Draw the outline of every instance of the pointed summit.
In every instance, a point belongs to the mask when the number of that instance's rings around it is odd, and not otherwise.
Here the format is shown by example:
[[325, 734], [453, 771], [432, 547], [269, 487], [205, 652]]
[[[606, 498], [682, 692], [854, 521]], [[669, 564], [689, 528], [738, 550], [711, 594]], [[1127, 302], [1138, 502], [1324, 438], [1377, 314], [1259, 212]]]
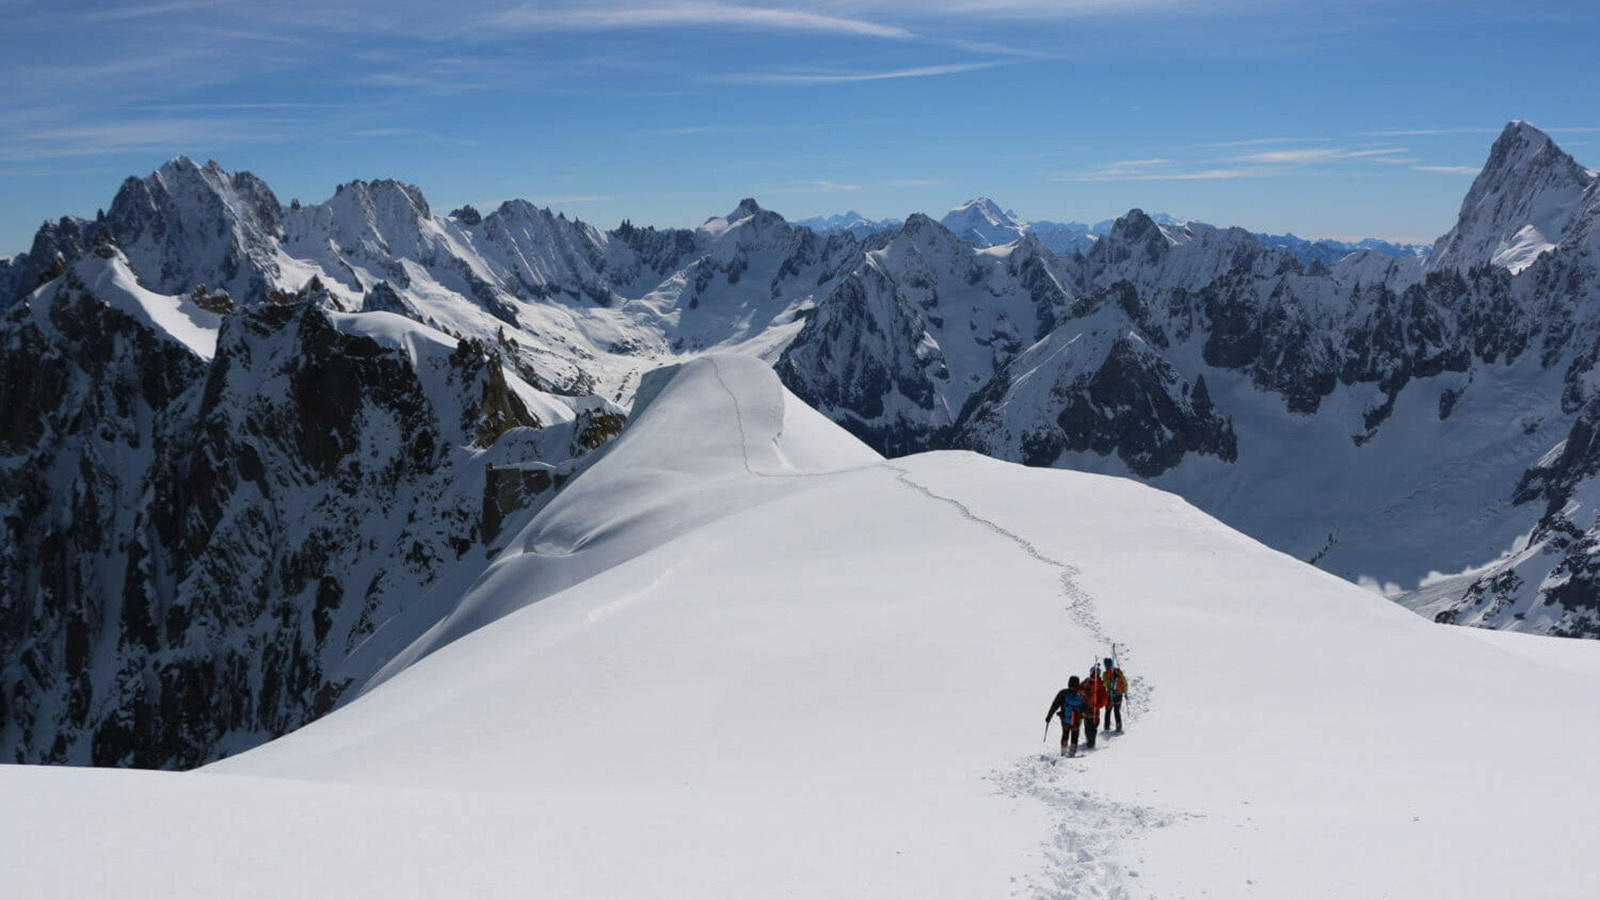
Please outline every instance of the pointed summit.
[[1435, 244], [1426, 264], [1432, 270], [1454, 269], [1463, 270], [1488, 262], [1518, 273], [1533, 263], [1540, 255], [1559, 244], [1581, 212], [1581, 198], [1597, 179], [1596, 173], [1585, 169], [1558, 147], [1547, 134], [1525, 121], [1510, 121], [1491, 147], [1489, 157], [1463, 202], [1456, 225]]
[[747, 197], [741, 200], [737, 207], [726, 217], [728, 222], [734, 222], [757, 215], [763, 211], [755, 199]]
[[963, 239], [980, 248], [1010, 243], [1019, 239], [1026, 230], [1028, 224], [1001, 209], [998, 204], [986, 197], [977, 197], [953, 209], [942, 218], [941, 224]]

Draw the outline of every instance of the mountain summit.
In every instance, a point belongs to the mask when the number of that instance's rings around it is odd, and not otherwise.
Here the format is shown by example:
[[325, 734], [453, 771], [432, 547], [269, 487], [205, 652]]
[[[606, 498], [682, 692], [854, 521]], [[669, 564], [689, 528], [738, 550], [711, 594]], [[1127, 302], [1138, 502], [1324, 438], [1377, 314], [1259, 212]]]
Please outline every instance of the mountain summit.
[[1541, 130], [1521, 120], [1509, 123], [1494, 143], [1486, 163], [1463, 201], [1456, 225], [1435, 244], [1426, 264], [1430, 270], [1463, 270], [1486, 263], [1505, 267], [1515, 274], [1532, 265], [1536, 259], [1562, 242], [1582, 219], [1600, 207], [1596, 186], [1600, 175], [1580, 165]]
[[1013, 212], [1003, 210], [989, 198], [979, 197], [950, 210], [939, 222], [958, 236], [980, 248], [1007, 244], [1019, 239], [1027, 230], [1027, 223], [1017, 218]]

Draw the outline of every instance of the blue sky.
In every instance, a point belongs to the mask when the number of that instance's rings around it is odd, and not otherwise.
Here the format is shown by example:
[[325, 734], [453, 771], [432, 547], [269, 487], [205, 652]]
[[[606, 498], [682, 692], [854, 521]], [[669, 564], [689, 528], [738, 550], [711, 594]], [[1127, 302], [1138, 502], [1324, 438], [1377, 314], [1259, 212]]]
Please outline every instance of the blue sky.
[[839, 0], [812, 4], [685, 0], [472, 3], [135, 0], [126, 3], [0, 0], [0, 253], [24, 250], [40, 220], [66, 214], [90, 215], [109, 202], [121, 180], [181, 153], [262, 175], [283, 200], [322, 201], [344, 180], [393, 176], [419, 185], [437, 210], [521, 196], [609, 228], [623, 218], [660, 225], [694, 225], [748, 195], [792, 218], [853, 208], [875, 217], [944, 209], [986, 194], [1031, 219], [1097, 221], [1136, 206], [1226, 224], [1306, 235], [1430, 240], [1447, 229], [1496, 132], [1513, 117], [1533, 121], [1588, 165], [1600, 164], [1600, 4], [1589, 2], [1299, 2], [1295, 0]]

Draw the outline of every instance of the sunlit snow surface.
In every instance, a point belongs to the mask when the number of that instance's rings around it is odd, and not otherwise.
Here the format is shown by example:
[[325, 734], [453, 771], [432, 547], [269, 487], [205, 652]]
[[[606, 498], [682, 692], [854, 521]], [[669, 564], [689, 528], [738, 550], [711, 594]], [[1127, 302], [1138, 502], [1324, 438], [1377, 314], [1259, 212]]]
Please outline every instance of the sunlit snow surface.
[[[515, 535], [454, 612], [407, 658], [432, 650], [343, 709], [293, 734], [193, 774], [1, 767], [0, 881], [9, 897], [238, 897], [1433, 897], [1594, 897], [1600, 783], [1587, 768], [1599, 741], [1600, 643], [1484, 634], [1438, 625], [1233, 532], [1173, 496], [1118, 478], [1020, 467], [965, 453], [931, 453], [885, 462], [793, 399], [758, 360], [723, 357], [692, 362], [641, 386], [641, 411], [618, 442]], [[1135, 684], [1127, 731], [1074, 760], [1055, 760], [1040, 741], [1044, 707], [1069, 674], [1082, 674], [1116, 640]]]

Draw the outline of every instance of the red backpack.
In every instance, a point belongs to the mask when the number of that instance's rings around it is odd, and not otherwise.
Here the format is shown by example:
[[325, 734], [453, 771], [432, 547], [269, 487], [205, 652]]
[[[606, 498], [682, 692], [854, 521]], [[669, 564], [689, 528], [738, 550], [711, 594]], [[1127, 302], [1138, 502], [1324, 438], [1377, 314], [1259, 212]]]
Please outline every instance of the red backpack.
[[1096, 675], [1089, 678], [1084, 684], [1086, 705], [1095, 710], [1103, 709], [1109, 702], [1105, 686], [1100, 677]]

